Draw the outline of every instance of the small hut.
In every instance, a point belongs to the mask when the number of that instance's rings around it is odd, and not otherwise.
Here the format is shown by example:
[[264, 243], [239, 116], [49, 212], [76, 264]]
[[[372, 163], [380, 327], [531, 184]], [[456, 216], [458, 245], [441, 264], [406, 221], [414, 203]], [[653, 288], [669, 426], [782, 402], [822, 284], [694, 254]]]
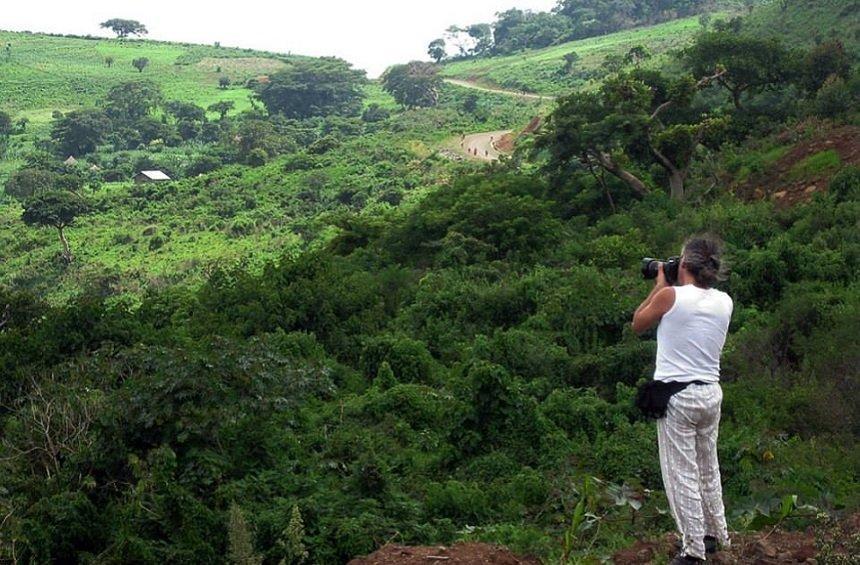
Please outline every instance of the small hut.
[[72, 167], [76, 165], [78, 161], [76, 160], [74, 156], [70, 155], [63, 163], [67, 166]]
[[150, 170], [148, 171], [140, 171], [134, 178], [134, 182], [138, 184], [143, 183], [171, 181], [170, 177], [162, 171], [158, 170]]

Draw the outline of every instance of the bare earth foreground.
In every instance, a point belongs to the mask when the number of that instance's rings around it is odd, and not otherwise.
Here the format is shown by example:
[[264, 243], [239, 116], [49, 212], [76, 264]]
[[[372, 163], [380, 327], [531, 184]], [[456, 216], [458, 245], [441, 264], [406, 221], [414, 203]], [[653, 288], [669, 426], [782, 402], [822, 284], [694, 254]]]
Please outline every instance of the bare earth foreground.
[[[733, 546], [710, 557], [707, 562], [721, 564], [779, 565], [788, 564], [860, 564], [860, 514], [855, 514], [824, 530], [786, 531], [768, 528], [760, 532], [732, 534]], [[540, 560], [530, 556], [517, 556], [502, 546], [473, 542], [459, 542], [451, 546], [408, 546], [388, 544], [371, 554], [351, 560], [347, 565], [410, 565], [439, 563], [449, 565], [540, 565]], [[657, 540], [639, 541], [630, 547], [615, 553], [610, 562], [620, 565], [654, 565], [667, 563], [675, 553], [676, 534], [668, 534]]]
[[466, 543], [456, 543], [452, 546], [407, 546], [392, 544], [386, 545], [368, 556], [356, 558], [348, 562], [348, 565], [377, 565], [400, 564], [410, 565], [438, 563], [449, 565], [477, 565], [481, 564], [504, 565], [540, 565], [540, 561], [535, 558], [527, 557], [518, 557], [503, 547], [484, 543], [468, 542]]

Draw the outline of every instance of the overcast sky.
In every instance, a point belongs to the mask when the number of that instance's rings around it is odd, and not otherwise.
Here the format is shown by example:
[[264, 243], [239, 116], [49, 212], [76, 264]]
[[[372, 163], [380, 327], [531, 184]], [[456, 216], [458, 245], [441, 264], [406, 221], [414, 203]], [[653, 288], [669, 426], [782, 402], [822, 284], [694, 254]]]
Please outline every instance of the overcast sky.
[[448, 26], [491, 21], [495, 13], [513, 7], [536, 10], [550, 10], [557, 0], [300, 0], [243, 0], [224, 4], [194, 0], [0, 0], [0, 30], [106, 35], [108, 30], [99, 29], [98, 23], [114, 17], [139, 20], [147, 26], [151, 39], [209, 43], [220, 41], [223, 46], [236, 46], [317, 56], [332, 55], [342, 57], [375, 77], [389, 65], [415, 59], [427, 59], [426, 46], [433, 38], [440, 37]]

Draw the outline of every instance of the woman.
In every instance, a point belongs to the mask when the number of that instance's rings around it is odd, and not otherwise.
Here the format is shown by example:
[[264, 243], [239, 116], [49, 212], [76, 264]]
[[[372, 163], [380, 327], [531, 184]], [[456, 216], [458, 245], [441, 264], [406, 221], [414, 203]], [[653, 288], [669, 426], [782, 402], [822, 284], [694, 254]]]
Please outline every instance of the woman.
[[720, 358], [733, 308], [732, 298], [712, 286], [723, 278], [722, 243], [710, 236], [695, 236], [687, 240], [682, 250], [676, 287], [668, 285], [661, 264], [654, 289], [636, 310], [633, 320], [633, 330], [640, 334], [658, 323], [655, 380], [688, 384], [670, 397], [665, 417], [658, 419], [658, 444], [663, 481], [670, 508], [682, 540], [681, 552], [669, 565], [680, 565], [705, 561], [705, 553], [715, 552], [719, 541], [725, 548], [730, 545], [725, 518], [717, 453], [717, 441], [722, 393], [719, 383]]

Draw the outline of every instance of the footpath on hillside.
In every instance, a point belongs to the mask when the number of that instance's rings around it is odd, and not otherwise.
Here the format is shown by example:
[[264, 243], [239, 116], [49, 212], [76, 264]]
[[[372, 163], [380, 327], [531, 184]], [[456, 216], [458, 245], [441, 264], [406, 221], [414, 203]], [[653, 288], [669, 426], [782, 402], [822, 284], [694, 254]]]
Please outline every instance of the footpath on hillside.
[[[460, 138], [454, 152], [459, 156], [474, 160], [487, 161], [497, 161], [501, 155], [511, 151], [513, 143], [513, 130], [497, 130], [488, 132], [481, 132], [465, 135]], [[486, 87], [470, 81], [458, 79], [446, 79], [445, 82], [456, 86], [482, 91], [529, 99], [546, 100], [550, 101], [555, 100], [555, 96], [550, 96]], [[529, 131], [531, 124], [524, 131]]]
[[552, 101], [557, 98], [554, 96], [543, 95], [521, 91], [515, 91], [483, 86], [475, 82], [461, 79], [443, 78], [444, 82], [454, 85], [477, 90], [529, 99], [544, 100]]

